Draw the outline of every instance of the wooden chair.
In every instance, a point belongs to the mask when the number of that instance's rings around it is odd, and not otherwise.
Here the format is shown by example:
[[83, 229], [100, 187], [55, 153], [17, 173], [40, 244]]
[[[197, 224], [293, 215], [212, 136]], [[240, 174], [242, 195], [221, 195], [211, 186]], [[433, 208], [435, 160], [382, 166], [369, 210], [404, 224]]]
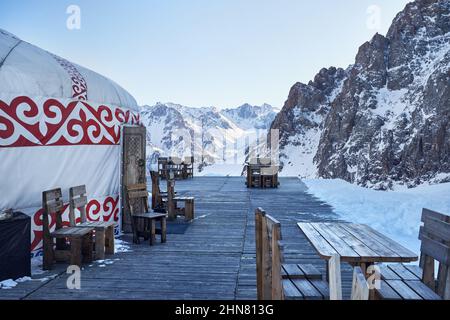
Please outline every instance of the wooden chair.
[[[95, 259], [100, 260], [105, 259], [105, 254], [114, 254], [114, 232], [115, 222], [113, 221], [105, 222], [107, 221], [87, 221], [86, 212], [87, 199], [86, 194], [86, 185], [79, 186], [70, 188], [69, 193], [69, 215], [70, 225], [73, 227], [87, 227], [94, 228], [95, 232], [94, 234], [95, 242]], [[77, 208], [80, 212], [80, 224], [76, 223], [75, 211]]]
[[259, 207], [255, 212], [256, 257], [257, 279], [257, 292], [258, 300], [293, 300], [316, 299], [328, 299], [329, 295], [329, 289], [327, 283], [322, 280], [322, 275], [314, 266], [307, 264], [283, 264], [283, 253], [281, 241], [281, 224], [275, 219], [266, 213]]
[[262, 184], [261, 175], [261, 167], [258, 165], [247, 164], [247, 187], [250, 188], [260, 188]]
[[159, 173], [155, 171], [150, 171], [151, 178], [152, 184], [152, 210], [163, 213], [164, 212], [166, 212], [167, 192], [161, 192], [160, 187], [159, 177]]
[[[62, 215], [64, 210], [64, 204], [62, 200], [62, 193], [60, 188], [43, 192], [43, 197], [42, 201], [43, 209], [43, 270], [50, 270], [54, 262], [65, 262], [70, 261], [70, 265], [76, 265], [81, 267], [83, 260], [88, 263], [93, 261], [93, 232], [94, 228], [88, 227], [77, 228], [77, 227], [63, 227]], [[50, 231], [50, 223], [49, 215], [55, 215], [56, 224], [53, 232]], [[56, 245], [54, 241], [56, 239]]]
[[[420, 266], [401, 264], [380, 265], [381, 273], [381, 288], [377, 289], [375, 299], [384, 299], [395, 300], [400, 299], [411, 300], [431, 300], [450, 299], [450, 217], [427, 209], [423, 209], [421, 221], [424, 223], [420, 228], [419, 235], [421, 242], [421, 253]], [[437, 279], [435, 279], [435, 263], [439, 263]]]
[[[150, 246], [154, 244], [156, 240], [156, 234], [160, 234], [162, 243], [166, 242], [166, 213], [153, 213], [149, 212], [148, 201], [148, 194], [146, 184], [127, 185], [127, 202], [129, 207], [131, 226], [132, 224], [133, 239], [133, 243], [140, 244], [140, 237], [144, 237], [144, 240], [149, 239]], [[160, 224], [160, 229], [156, 229], [156, 224], [157, 220]]]
[[[184, 216], [186, 221], [190, 221], [194, 219], [194, 204], [195, 198], [187, 196], [176, 196], [174, 188], [175, 184], [175, 180], [168, 173], [167, 186], [167, 208], [168, 216], [170, 220], [175, 220], [179, 216]], [[184, 202], [184, 207], [179, 207], [180, 202]]]
[[277, 188], [278, 186], [278, 167], [274, 166], [270, 166], [268, 167], [262, 167], [260, 171], [261, 186], [264, 188]]

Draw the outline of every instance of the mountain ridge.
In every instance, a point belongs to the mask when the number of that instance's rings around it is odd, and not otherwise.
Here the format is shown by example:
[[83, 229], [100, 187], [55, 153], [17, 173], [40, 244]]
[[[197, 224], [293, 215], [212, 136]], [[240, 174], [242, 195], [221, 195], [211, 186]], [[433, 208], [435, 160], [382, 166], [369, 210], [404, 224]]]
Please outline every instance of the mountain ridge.
[[280, 145], [283, 174], [312, 178], [338, 178], [364, 186], [379, 189], [390, 189], [397, 183], [413, 186], [426, 182], [441, 182], [450, 181], [450, 94], [449, 90], [450, 38], [450, 0], [417, 0], [406, 5], [405, 9], [395, 17], [386, 36], [377, 34], [359, 48], [354, 64], [345, 69], [332, 67], [322, 69], [312, 82], [306, 84], [296, 83], [291, 89], [286, 102], [270, 128], [280, 130]]

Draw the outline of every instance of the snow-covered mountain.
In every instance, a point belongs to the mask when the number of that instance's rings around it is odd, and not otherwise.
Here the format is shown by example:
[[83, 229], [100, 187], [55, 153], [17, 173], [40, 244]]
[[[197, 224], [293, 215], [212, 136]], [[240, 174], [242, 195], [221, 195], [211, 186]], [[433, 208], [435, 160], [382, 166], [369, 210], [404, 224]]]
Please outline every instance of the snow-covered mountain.
[[297, 83], [292, 87], [285, 105], [272, 124], [272, 128], [280, 130], [281, 160], [283, 164], [283, 174], [307, 177], [339, 178], [365, 186], [380, 189], [390, 188], [395, 184], [417, 185], [424, 182], [450, 182], [450, 0], [417, 0], [406, 5], [405, 9], [396, 16], [386, 36], [378, 34], [360, 47], [354, 63], [345, 70], [336, 68], [322, 69], [310, 84]]
[[214, 173], [235, 175], [241, 173], [243, 162], [247, 154], [248, 147], [260, 139], [265, 139], [267, 131], [276, 115], [277, 110], [267, 104], [260, 106], [254, 106], [246, 104], [234, 109], [226, 109], [220, 110], [214, 107], [194, 108], [172, 103], [158, 103], [153, 106], [142, 106], [141, 111], [141, 120], [147, 128], [147, 149], [148, 165], [155, 164], [158, 155], [195, 156], [196, 168], [200, 174], [209, 174]]

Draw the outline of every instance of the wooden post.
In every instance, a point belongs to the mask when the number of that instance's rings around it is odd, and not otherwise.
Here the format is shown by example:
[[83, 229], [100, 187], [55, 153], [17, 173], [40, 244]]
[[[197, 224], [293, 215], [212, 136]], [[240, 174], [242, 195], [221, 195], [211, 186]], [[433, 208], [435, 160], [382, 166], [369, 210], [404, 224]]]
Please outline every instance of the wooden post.
[[262, 254], [262, 285], [262, 300], [271, 300], [272, 291], [271, 287], [272, 283], [272, 277], [271, 264], [272, 262], [270, 254], [271, 248], [270, 249], [271, 244], [269, 241], [268, 227], [267, 220], [264, 215], [262, 218], [261, 228], [262, 230], [261, 236], [262, 242], [262, 250], [261, 248]]
[[72, 265], [76, 265], [80, 267], [81, 269], [82, 263], [82, 238], [72, 238], [71, 241], [71, 245], [70, 264]]
[[263, 213], [262, 209], [258, 208], [255, 212], [255, 231], [256, 253], [256, 264], [257, 286], [257, 299], [262, 301], [263, 297], [263, 293], [262, 289], [263, 285], [262, 272], [262, 217]]
[[[82, 256], [82, 261], [86, 263], [90, 263], [94, 260], [93, 257], [93, 245], [94, 247], [93, 240], [93, 235], [92, 230], [91, 232], [82, 237], [82, 246], [81, 250]], [[102, 247], [104, 243], [103, 241], [102, 245]]]
[[96, 260], [103, 260], [105, 257], [105, 239], [106, 237], [105, 232], [105, 228], [96, 228], [95, 231], [95, 256]]
[[445, 276], [442, 280], [444, 284], [442, 290], [442, 298], [445, 300], [450, 300], [450, 269], [447, 265], [446, 267]]
[[194, 219], [194, 198], [190, 198], [192, 199], [187, 199], [185, 202], [185, 219], [188, 221], [190, 221]]
[[424, 255], [423, 258], [423, 269], [422, 282], [432, 289], [434, 291], [436, 290], [435, 275], [435, 263], [434, 258], [430, 257], [431, 256]]
[[340, 261], [340, 257], [338, 254], [334, 254], [330, 259], [328, 262], [329, 278], [330, 296], [330, 300], [342, 300], [342, 295], [341, 274]]
[[168, 197], [167, 202], [168, 216], [169, 220], [175, 220], [176, 218], [176, 207], [174, 197], [174, 183], [168, 176], [167, 178], [167, 187]]
[[155, 244], [156, 240], [156, 230], [155, 221], [154, 219], [150, 219], [150, 245], [151, 245]]
[[114, 226], [109, 226], [105, 231], [105, 253], [108, 254], [114, 254], [115, 249], [114, 236]]
[[166, 218], [164, 217], [162, 218], [161, 219], [161, 243], [165, 243], [166, 241], [167, 226], [166, 222]]
[[272, 244], [271, 242], [272, 250], [272, 272], [271, 276], [272, 284], [272, 289], [271, 300], [282, 300], [283, 294], [282, 282], [281, 269], [281, 262], [282, 260], [280, 244], [281, 236], [281, 227], [278, 223], [272, 226]]

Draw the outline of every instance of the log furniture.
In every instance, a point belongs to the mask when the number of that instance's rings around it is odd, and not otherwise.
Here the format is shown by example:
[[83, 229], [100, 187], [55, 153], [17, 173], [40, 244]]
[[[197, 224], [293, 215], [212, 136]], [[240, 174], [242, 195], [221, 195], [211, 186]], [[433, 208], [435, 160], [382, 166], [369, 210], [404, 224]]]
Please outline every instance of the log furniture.
[[[419, 236], [421, 243], [421, 251], [420, 266], [407, 265], [403, 264], [381, 265], [381, 288], [376, 291], [375, 299], [384, 299], [395, 300], [400, 299], [429, 300], [450, 299], [450, 216], [445, 215], [428, 209], [423, 209], [421, 220], [424, 225], [420, 227]], [[439, 263], [437, 278], [435, 276], [435, 268]]]
[[[62, 193], [60, 188], [52, 190], [44, 191], [42, 196], [43, 216], [43, 270], [50, 270], [54, 262], [68, 262], [72, 265], [76, 265], [81, 267], [83, 261], [88, 263], [93, 261], [93, 232], [94, 228], [90, 227], [64, 227], [62, 217], [65, 207], [62, 198]], [[53, 217], [55, 222], [55, 228], [52, 233], [51, 226], [50, 217]]]
[[[94, 241], [95, 257], [96, 260], [102, 260], [105, 258], [105, 254], [114, 254], [114, 233], [115, 221], [88, 221], [86, 214], [87, 197], [86, 196], [86, 188], [85, 184], [80, 186], [69, 188], [69, 219], [71, 227], [77, 227], [81, 228], [85, 227], [94, 228], [95, 232], [94, 234], [95, 242]], [[75, 213], [76, 208], [80, 213], [80, 220], [77, 224]]]
[[[330, 295], [337, 299], [342, 296], [341, 287], [340, 270], [337, 271], [334, 269], [339, 268], [340, 262], [345, 262], [355, 267], [359, 266], [364, 274], [367, 274], [367, 268], [370, 266], [380, 262], [408, 262], [417, 261], [417, 255], [402, 246], [393, 240], [376, 231], [365, 224], [341, 223], [329, 222], [331, 223], [297, 223], [300, 229], [315, 249], [320, 257], [328, 261], [327, 268], [327, 279], [329, 279], [330, 291]], [[341, 261], [338, 263], [334, 262], [337, 258]]]
[[[149, 244], [152, 245], [156, 242], [156, 234], [161, 234], [161, 244], [166, 242], [166, 213], [154, 213], [149, 211], [148, 200], [148, 194], [146, 184], [126, 185], [127, 193], [127, 201], [129, 208], [131, 222], [133, 235], [133, 243], [140, 244], [140, 237], [144, 237], [144, 240], [149, 240]], [[156, 229], [156, 222], [159, 222], [160, 228]]]
[[259, 207], [255, 212], [256, 257], [257, 279], [257, 294], [258, 300], [284, 300], [327, 299], [329, 295], [329, 291], [327, 283], [322, 280], [322, 275], [314, 266], [307, 264], [283, 264], [283, 253], [281, 241], [281, 224]]

